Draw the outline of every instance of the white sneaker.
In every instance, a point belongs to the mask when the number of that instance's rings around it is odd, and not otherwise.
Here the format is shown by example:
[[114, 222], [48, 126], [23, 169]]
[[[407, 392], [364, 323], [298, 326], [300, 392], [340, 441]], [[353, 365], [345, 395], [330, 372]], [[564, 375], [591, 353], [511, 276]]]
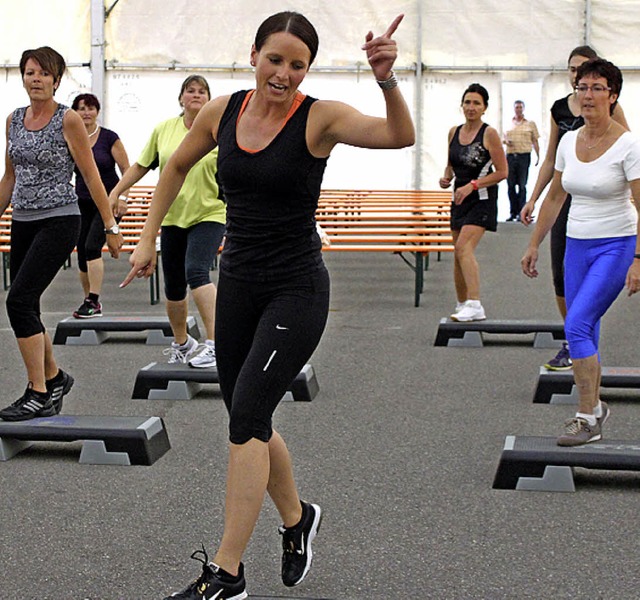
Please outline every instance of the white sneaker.
[[169, 355], [168, 364], [183, 363], [187, 363], [189, 359], [196, 351], [198, 347], [198, 342], [188, 334], [187, 340], [184, 345], [180, 345], [175, 342], [171, 342], [171, 347], [164, 350], [162, 354]]
[[485, 320], [486, 318], [485, 312], [479, 300], [467, 300], [462, 309], [451, 316], [451, 319], [455, 321], [462, 322]]
[[455, 309], [453, 314], [456, 314], [462, 310], [466, 304], [466, 301], [461, 302], [457, 301]]
[[206, 340], [206, 342], [199, 347], [202, 350], [188, 362], [189, 366], [196, 368], [209, 368], [217, 366], [214, 341], [210, 340]]

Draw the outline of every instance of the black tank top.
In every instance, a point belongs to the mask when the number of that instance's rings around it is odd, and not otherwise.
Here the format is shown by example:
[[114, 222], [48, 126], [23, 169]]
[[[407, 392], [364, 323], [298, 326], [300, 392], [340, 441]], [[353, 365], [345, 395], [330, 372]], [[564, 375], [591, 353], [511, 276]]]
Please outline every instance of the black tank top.
[[[492, 161], [489, 150], [483, 144], [483, 137], [488, 124], [483, 123], [473, 141], [467, 145], [461, 145], [459, 136], [462, 125], [458, 126], [451, 141], [449, 148], [449, 159], [455, 175], [454, 189], [464, 186], [473, 180], [487, 175], [493, 172]], [[478, 200], [497, 199], [497, 185], [475, 191], [465, 198], [465, 202], [472, 200]]]
[[307, 96], [282, 129], [267, 147], [255, 153], [248, 152], [239, 147], [236, 140], [236, 122], [247, 90], [232, 95], [221, 119], [218, 132], [218, 177], [227, 202], [226, 239], [220, 263], [221, 272], [234, 278], [252, 281], [278, 281], [294, 278], [304, 273], [315, 272], [323, 265], [320, 240], [315, 228], [315, 217], [322, 180], [327, 160], [313, 157], [307, 148], [305, 135], [309, 110], [315, 99]]
[[578, 129], [584, 125], [584, 120], [582, 116], [575, 116], [570, 110], [568, 101], [569, 96], [557, 100], [552, 106], [551, 111], [552, 117], [558, 128], [558, 141], [560, 141], [565, 133], [569, 131], [573, 131]]

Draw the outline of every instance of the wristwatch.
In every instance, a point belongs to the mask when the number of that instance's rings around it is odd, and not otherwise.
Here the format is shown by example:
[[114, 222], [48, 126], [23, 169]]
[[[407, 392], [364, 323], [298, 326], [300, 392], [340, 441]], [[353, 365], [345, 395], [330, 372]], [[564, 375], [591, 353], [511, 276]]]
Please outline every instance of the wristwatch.
[[118, 224], [116, 223], [109, 229], [105, 229], [104, 232], [109, 235], [118, 235], [120, 232]]

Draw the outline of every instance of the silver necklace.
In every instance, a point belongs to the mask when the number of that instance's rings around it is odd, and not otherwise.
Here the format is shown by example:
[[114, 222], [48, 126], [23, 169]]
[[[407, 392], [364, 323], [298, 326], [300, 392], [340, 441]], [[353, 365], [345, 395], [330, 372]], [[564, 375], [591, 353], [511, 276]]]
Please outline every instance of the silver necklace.
[[93, 132], [89, 134], [88, 135], [89, 138], [95, 135], [97, 132], [99, 128], [99, 127], [96, 123], [96, 126]]
[[594, 144], [590, 146], [588, 145], [585, 130], [583, 130], [583, 134], [582, 136], [584, 140], [586, 148], [588, 149], [592, 149], [598, 146], [606, 134], [607, 134], [611, 127], [614, 121], [610, 121], [609, 125], [605, 131], [597, 140]]

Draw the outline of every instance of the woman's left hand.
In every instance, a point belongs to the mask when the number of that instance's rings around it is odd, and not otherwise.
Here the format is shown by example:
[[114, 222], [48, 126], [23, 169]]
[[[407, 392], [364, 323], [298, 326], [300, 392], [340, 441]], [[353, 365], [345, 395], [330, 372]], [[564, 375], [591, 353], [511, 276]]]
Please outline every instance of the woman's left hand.
[[122, 218], [126, 213], [128, 209], [128, 205], [126, 201], [118, 198], [118, 202], [116, 208], [114, 212], [114, 216], [118, 219]]
[[118, 258], [120, 249], [123, 245], [124, 239], [121, 233], [116, 234], [118, 235], [107, 234], [106, 239], [107, 244], [110, 254], [113, 258]]
[[634, 260], [628, 271], [626, 279], [625, 286], [628, 292], [628, 297], [640, 291], [640, 261]]
[[457, 205], [461, 204], [467, 196], [471, 194], [473, 190], [473, 184], [469, 183], [463, 186], [462, 186], [455, 190], [454, 195], [454, 203]]
[[381, 81], [387, 80], [391, 75], [391, 71], [397, 57], [397, 47], [396, 42], [390, 38], [395, 32], [398, 26], [405, 16], [402, 14], [395, 18], [384, 34], [374, 38], [373, 32], [369, 31], [365, 38], [365, 43], [361, 48], [367, 52], [368, 61], [373, 71], [376, 80]]

